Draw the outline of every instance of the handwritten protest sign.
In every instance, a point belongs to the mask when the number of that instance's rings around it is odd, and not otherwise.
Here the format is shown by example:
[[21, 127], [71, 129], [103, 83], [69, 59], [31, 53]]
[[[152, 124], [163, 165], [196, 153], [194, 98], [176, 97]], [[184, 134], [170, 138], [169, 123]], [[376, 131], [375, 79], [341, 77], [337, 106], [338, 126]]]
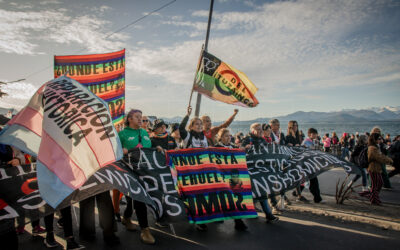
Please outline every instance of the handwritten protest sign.
[[88, 88], [92, 92], [102, 99], [107, 102], [115, 126], [117, 127], [122, 125], [125, 108], [125, 49], [120, 51], [103, 54], [81, 55], [55, 56], [54, 59], [54, 77], [57, 78], [63, 75], [65, 75], [76, 80]]
[[37, 172], [40, 194], [54, 208], [76, 189], [80, 187], [99, 169], [122, 158], [122, 149], [106, 103], [76, 81], [70, 78], [63, 76], [46, 83], [40, 88], [31, 99], [27, 106], [16, 115], [1, 132], [0, 139], [1, 143], [12, 145], [37, 157]]
[[175, 151], [168, 151], [167, 160], [167, 164], [172, 167], [176, 185], [181, 197], [188, 207], [187, 214], [190, 223], [200, 224], [229, 219], [252, 218], [257, 217], [252, 198], [250, 177], [247, 169], [245, 152], [237, 149], [208, 148], [210, 149], [186, 149]]

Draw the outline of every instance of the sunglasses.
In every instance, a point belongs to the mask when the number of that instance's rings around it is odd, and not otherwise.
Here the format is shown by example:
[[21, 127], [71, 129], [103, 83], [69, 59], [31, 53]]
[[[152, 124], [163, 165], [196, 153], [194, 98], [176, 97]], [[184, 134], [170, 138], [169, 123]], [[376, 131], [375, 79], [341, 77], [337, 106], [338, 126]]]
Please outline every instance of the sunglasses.
[[142, 120], [142, 122], [149, 122], [149, 120]]

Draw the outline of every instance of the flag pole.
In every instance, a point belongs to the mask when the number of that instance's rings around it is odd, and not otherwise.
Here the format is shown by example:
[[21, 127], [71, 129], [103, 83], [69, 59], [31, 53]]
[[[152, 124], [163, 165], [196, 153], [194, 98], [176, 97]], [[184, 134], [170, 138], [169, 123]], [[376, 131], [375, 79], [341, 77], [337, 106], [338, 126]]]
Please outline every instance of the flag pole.
[[202, 55], [204, 50], [204, 45], [203, 43], [202, 47], [198, 63], [195, 74], [192, 87], [190, 96], [189, 101], [188, 107], [191, 106], [191, 102], [194, 90], [194, 86], [196, 82], [197, 78], [197, 74], [199, 70], [199, 69], [201, 66]]
[[[208, 47], [208, 43], [210, 30], [212, 16], [213, 6], [214, 0], [211, 0], [210, 2], [210, 6], [208, 22], [206, 37], [204, 47], [204, 51], [207, 51]], [[198, 92], [197, 97], [195, 112], [195, 117], [197, 117], [199, 116], [201, 100], [201, 94], [199, 93]], [[190, 106], [190, 101], [189, 104]]]

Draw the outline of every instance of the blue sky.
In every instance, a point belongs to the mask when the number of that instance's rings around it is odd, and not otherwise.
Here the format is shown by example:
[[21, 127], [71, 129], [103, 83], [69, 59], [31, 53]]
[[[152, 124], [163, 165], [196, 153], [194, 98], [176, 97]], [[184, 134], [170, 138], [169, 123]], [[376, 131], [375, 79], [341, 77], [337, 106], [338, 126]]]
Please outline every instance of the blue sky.
[[[375, 106], [400, 106], [400, 1], [350, 0], [259, 1], [215, 0], [208, 51], [246, 73], [259, 89], [256, 95], [260, 103], [256, 108], [239, 108], [238, 120], [284, 115], [297, 111], [331, 111], [345, 109], [360, 109]], [[53, 55], [83, 54], [112, 52], [123, 48], [127, 48], [126, 81], [126, 108], [141, 108], [145, 114], [169, 117], [185, 114], [199, 53], [205, 38], [208, 17], [209, 1], [178, 0], [167, 7], [114, 35], [106, 39], [107, 35], [171, 1], [169, 0], [127, 1], [86, 0], [60, 0], [12, 1], [0, 0], [0, 81], [9, 81], [26, 78], [23, 82], [9, 84], [1, 89], [10, 95], [0, 99], [0, 107], [14, 107], [18, 109], [26, 105], [34, 91], [42, 84], [52, 78]], [[203, 96], [200, 114], [209, 114], [214, 120], [222, 120], [232, 113], [235, 106], [213, 101]]]

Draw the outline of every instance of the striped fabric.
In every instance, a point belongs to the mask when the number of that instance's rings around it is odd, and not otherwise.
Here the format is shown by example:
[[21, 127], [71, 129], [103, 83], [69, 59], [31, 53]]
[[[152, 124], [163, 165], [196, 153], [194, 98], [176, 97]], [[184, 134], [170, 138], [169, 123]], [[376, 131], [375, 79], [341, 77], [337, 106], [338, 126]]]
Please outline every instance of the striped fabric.
[[369, 171], [367, 172], [369, 173], [371, 180], [371, 189], [363, 192], [359, 193], [360, 195], [369, 199], [372, 205], [373, 204], [380, 205], [381, 203], [381, 201], [379, 195], [381, 189], [383, 185], [383, 183], [382, 174]]
[[74, 79], [85, 86], [96, 95], [108, 103], [112, 118], [115, 126], [122, 125], [125, 108], [125, 49], [120, 51], [103, 54], [81, 55], [55, 56], [54, 59], [54, 77], [56, 78], [65, 75]]
[[257, 217], [252, 197], [250, 176], [249, 175], [246, 163], [246, 156], [244, 152], [238, 149], [212, 148], [193, 148], [167, 152], [167, 162], [170, 167], [177, 191], [183, 199], [187, 207], [188, 218], [190, 223], [201, 224], [230, 219], [251, 218]]
[[46, 83], [33, 96], [27, 106], [14, 117], [1, 132], [0, 143], [12, 145], [29, 154], [37, 157], [37, 171], [39, 190], [43, 199], [54, 208], [75, 190], [82, 186], [87, 179], [99, 169], [122, 158], [122, 149], [106, 103], [76, 81], [67, 77], [63, 76]]

